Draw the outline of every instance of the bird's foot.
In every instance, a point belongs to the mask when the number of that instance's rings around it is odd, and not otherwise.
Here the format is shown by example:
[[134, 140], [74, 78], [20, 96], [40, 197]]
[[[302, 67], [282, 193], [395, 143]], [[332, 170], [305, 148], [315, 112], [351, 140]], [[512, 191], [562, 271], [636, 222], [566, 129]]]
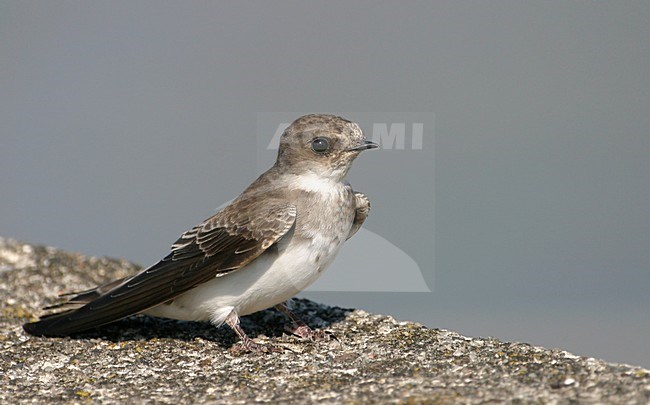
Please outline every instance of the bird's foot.
[[334, 340], [338, 340], [334, 334], [320, 330], [315, 331], [312, 329], [295, 314], [289, 309], [289, 301], [276, 305], [275, 308], [279, 311], [287, 316], [291, 320], [292, 324], [291, 326], [285, 326], [286, 331], [292, 334], [311, 341]]
[[229, 350], [233, 353], [237, 354], [248, 353], [265, 353], [282, 352], [282, 349], [271, 345], [261, 345], [255, 342], [250, 338], [249, 338], [241, 327], [239, 318], [236, 312], [232, 311], [227, 318], [226, 322], [240, 338], [240, 342], [233, 345]]

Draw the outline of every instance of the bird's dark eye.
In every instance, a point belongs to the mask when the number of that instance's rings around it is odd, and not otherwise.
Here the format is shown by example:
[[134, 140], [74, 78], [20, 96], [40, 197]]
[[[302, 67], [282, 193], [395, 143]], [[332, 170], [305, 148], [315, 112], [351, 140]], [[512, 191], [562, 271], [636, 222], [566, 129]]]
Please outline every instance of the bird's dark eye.
[[312, 150], [318, 153], [323, 153], [328, 151], [330, 146], [329, 141], [327, 138], [321, 137], [316, 137], [318, 138], [314, 138], [311, 142], [311, 146]]

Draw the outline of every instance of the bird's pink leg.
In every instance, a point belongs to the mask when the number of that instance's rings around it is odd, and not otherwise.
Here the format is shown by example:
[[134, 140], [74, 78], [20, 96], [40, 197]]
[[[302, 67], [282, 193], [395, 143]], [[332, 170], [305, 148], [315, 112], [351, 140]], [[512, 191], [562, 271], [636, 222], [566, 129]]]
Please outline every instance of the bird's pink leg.
[[291, 321], [292, 325], [284, 328], [289, 332], [304, 339], [307, 339], [312, 341], [323, 340], [329, 340], [332, 336], [320, 330], [316, 331], [312, 329], [288, 308], [287, 302], [285, 302], [275, 306], [276, 309], [288, 317]]
[[280, 351], [273, 347], [263, 346], [256, 343], [251, 339], [247, 335], [240, 325], [240, 320], [236, 312], [232, 310], [226, 319], [226, 324], [237, 334], [240, 339], [240, 341], [232, 347], [233, 351], [238, 353], [243, 352], [268, 353], [274, 351]]

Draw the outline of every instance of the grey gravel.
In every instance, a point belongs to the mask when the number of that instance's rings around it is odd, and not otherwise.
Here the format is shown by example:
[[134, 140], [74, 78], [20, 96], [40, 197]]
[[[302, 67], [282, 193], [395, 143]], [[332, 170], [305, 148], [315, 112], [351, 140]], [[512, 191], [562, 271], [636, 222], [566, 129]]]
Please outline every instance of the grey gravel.
[[309, 343], [282, 331], [286, 320], [279, 313], [269, 310], [245, 318], [242, 325], [257, 342], [283, 348], [284, 352], [269, 354], [240, 354], [230, 349], [236, 341], [235, 335], [226, 327], [216, 328], [207, 323], [174, 321], [141, 316], [132, 317], [72, 338], [35, 338], [24, 333], [20, 325], [39, 316], [41, 307], [57, 302], [57, 293], [89, 288], [106, 281], [136, 272], [140, 267], [123, 260], [92, 257], [0, 238], [0, 403], [82, 403], [89, 402], [184, 403], [316, 402], [331, 403], [474, 403], [497, 402], [524, 403], [650, 403], [650, 371], [637, 367], [609, 363], [596, 359], [575, 356], [567, 352], [489, 338], [470, 338], [448, 330], [430, 329], [416, 323], [398, 321], [388, 316], [322, 305], [306, 300], [295, 300], [295, 311], [316, 328], [321, 328], [337, 338]]

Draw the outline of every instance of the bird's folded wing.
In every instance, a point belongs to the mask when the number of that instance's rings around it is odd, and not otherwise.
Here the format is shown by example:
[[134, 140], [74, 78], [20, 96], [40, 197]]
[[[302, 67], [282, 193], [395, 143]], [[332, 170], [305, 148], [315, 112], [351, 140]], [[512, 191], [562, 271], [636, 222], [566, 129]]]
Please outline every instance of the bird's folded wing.
[[158, 263], [125, 280], [120, 284], [80, 308], [43, 317], [40, 321], [26, 324], [24, 329], [33, 335], [64, 336], [108, 323], [142, 311], [167, 301], [215, 277], [241, 268], [252, 261], [286, 234], [295, 222], [296, 208], [288, 202], [258, 199], [237, 200], [212, 217], [182, 235], [172, 247], [171, 253]]

